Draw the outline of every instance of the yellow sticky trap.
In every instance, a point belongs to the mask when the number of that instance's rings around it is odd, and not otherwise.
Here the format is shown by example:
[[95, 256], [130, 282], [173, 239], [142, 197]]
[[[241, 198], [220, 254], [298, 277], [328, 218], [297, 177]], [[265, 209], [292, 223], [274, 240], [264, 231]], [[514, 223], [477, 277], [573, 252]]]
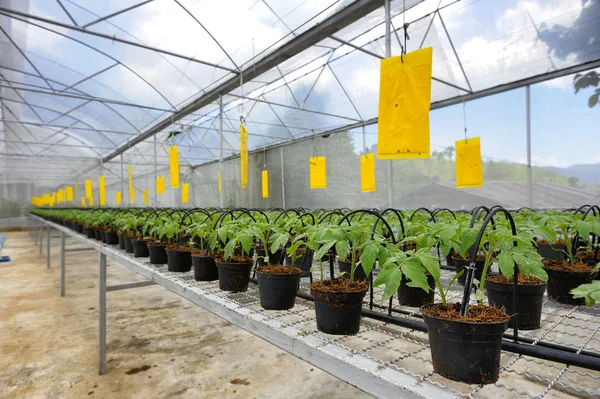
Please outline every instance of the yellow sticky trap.
[[94, 198], [93, 196], [89, 198], [88, 199], [88, 205], [90, 206], [94, 206]]
[[121, 191], [117, 191], [115, 195], [115, 201], [117, 205], [121, 205], [122, 203], [122, 193]]
[[309, 160], [310, 187], [312, 189], [319, 189], [326, 188], [326, 157], [323, 156], [319, 157], [310, 157]]
[[171, 146], [169, 151], [170, 169], [170, 187], [175, 188], [179, 188], [179, 176], [178, 153], [178, 146]]
[[68, 186], [66, 189], [66, 196], [67, 201], [72, 202], [74, 198], [73, 197], [73, 188], [72, 186]]
[[217, 172], [217, 178], [218, 192], [221, 193], [222, 191], [221, 174], [219, 169]]
[[100, 175], [99, 180], [99, 205], [101, 206], [105, 206], [106, 204], [106, 194], [105, 177]]
[[64, 195], [64, 191], [63, 189], [59, 189], [57, 193], [57, 202], [62, 204]]
[[401, 56], [386, 58], [381, 61], [378, 125], [378, 159], [421, 158], [430, 158], [430, 152], [429, 115], [431, 96], [432, 66], [432, 48], [428, 47]]
[[479, 187], [483, 186], [482, 163], [479, 137], [475, 137], [462, 140], [456, 141], [456, 188], [462, 188]]
[[129, 202], [132, 203], [134, 202], [135, 198], [135, 193], [133, 185], [133, 180], [132, 165], [128, 165], [128, 171], [129, 191]]
[[135, 202], [135, 190], [134, 188], [130, 188], [129, 191], [129, 203], [132, 204]]
[[367, 153], [369, 154], [362, 155], [360, 160], [361, 162], [361, 192], [372, 192], [376, 191], [375, 178], [375, 160], [374, 153]]
[[156, 179], [156, 193], [159, 194], [163, 194], [165, 191], [165, 177], [163, 176], [157, 176]]
[[78, 200], [79, 198], [79, 186], [77, 182], [75, 185], [75, 195]]
[[85, 181], [85, 197], [90, 198], [93, 196], [93, 191], [92, 180], [90, 179], [86, 180]]
[[240, 124], [240, 172], [241, 179], [240, 177], [241, 188], [245, 188], [247, 186], [248, 176], [248, 133], [245, 127]]
[[85, 197], [81, 197], [81, 205], [82, 207], [86, 207], [86, 199]]
[[263, 170], [262, 173], [262, 198], [268, 198], [269, 194], [268, 172], [268, 171], [269, 170]]
[[148, 197], [148, 191], [149, 190], [145, 189], [143, 191], [143, 201], [144, 205], [148, 205], [149, 200]]
[[183, 182], [181, 191], [182, 195], [182, 200], [181, 198], [182, 203], [188, 203], [189, 199], [189, 185], [188, 183], [184, 183]]

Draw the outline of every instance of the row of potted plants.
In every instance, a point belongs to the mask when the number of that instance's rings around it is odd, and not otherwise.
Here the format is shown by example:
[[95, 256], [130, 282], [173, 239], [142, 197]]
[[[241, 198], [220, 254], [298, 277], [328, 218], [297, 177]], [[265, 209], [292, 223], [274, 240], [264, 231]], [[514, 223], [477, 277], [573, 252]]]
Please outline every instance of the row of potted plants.
[[[382, 301], [396, 295], [401, 306], [419, 306], [428, 327], [435, 372], [449, 378], [471, 383], [490, 383], [497, 380], [502, 335], [518, 314], [517, 325], [521, 330], [539, 328], [544, 294], [547, 286], [550, 299], [566, 303], [592, 303], [599, 298], [600, 288], [594, 279], [597, 275], [595, 238], [600, 232], [600, 222], [595, 218], [572, 213], [525, 211], [506, 215], [499, 213], [487, 217], [493, 224], [482, 223], [483, 214], [419, 211], [405, 212], [351, 211], [303, 211], [196, 210], [192, 213], [181, 210], [145, 210], [124, 212], [120, 210], [36, 210], [39, 215], [67, 224], [90, 237], [104, 239], [113, 246], [115, 235], [121, 247], [137, 256], [149, 256], [152, 263], [168, 263], [170, 272], [190, 271], [193, 264], [196, 280], [219, 280], [220, 289], [228, 291], [245, 291], [250, 280], [254, 254], [259, 262], [256, 270], [261, 304], [266, 309], [283, 310], [293, 308], [301, 276], [306, 275], [308, 267], [319, 276], [309, 286], [314, 302], [318, 329], [329, 334], [355, 334], [359, 332], [363, 301], [372, 280], [374, 286], [384, 286]], [[447, 294], [453, 284], [473, 281], [477, 304], [468, 308], [448, 301]], [[326, 260], [338, 253], [341, 276], [325, 278]], [[453, 278], [444, 286], [442, 282], [441, 260], [457, 268]], [[512, 306], [516, 287], [518, 295], [517, 307]], [[468, 301], [471, 287], [467, 283], [466, 296]], [[441, 300], [434, 304], [436, 290]]]

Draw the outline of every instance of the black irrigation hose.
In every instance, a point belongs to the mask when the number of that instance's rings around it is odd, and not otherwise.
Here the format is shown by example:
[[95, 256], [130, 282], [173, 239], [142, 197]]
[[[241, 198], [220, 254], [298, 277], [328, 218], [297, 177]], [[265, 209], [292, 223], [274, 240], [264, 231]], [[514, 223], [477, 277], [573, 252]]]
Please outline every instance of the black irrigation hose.
[[[518, 342], [513, 342], [506, 340], [502, 340], [502, 349], [506, 351], [510, 352], [565, 364], [572, 366], [581, 367], [596, 371], [600, 371], [600, 355], [591, 352], [583, 351], [577, 354], [577, 349], [542, 342], [532, 345], [534, 341], [530, 339], [521, 337]], [[427, 327], [424, 322], [407, 318], [388, 315], [384, 313], [363, 308], [361, 312], [363, 317], [369, 318], [411, 329], [423, 332], [427, 332]], [[313, 297], [309, 294], [304, 292], [298, 292], [297, 297], [307, 300], [313, 301]], [[504, 337], [514, 339], [512, 335], [505, 334]]]

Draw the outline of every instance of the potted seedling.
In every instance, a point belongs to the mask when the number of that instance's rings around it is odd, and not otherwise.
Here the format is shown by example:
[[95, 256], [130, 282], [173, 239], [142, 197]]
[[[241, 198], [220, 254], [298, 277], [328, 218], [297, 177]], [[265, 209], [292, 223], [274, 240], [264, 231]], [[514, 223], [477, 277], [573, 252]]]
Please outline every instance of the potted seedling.
[[548, 260], [556, 260], [563, 261], [567, 259], [567, 249], [566, 244], [563, 240], [564, 236], [558, 236], [552, 229], [560, 224], [568, 225], [573, 217], [558, 211], [549, 211], [536, 213], [530, 215], [530, 223], [525, 224], [524, 227], [529, 229], [538, 231], [538, 235], [534, 236], [535, 245], [542, 258]]
[[[349, 274], [333, 280], [324, 280], [322, 256], [334, 246], [338, 254], [346, 254], [348, 250], [348, 238], [347, 231], [338, 225], [316, 225], [307, 227], [306, 240], [297, 236], [296, 241], [314, 251], [318, 262], [316, 266], [320, 273], [320, 279], [310, 284], [310, 292], [314, 299], [317, 325], [318, 330], [332, 335], [353, 335], [359, 333], [363, 298], [367, 292], [368, 284], [363, 281], [357, 281], [354, 277], [359, 260], [363, 260], [362, 266], [366, 275], [371, 273], [373, 264], [368, 262], [364, 250], [361, 259], [356, 259], [354, 250], [351, 262], [351, 269]], [[287, 252], [292, 255], [296, 248], [293, 244]]]
[[[595, 280], [590, 283], [583, 284], [578, 287], [571, 290], [572, 296], [576, 299], [582, 299], [586, 305], [589, 307], [593, 306], [596, 302], [600, 301], [600, 280]], [[600, 264], [594, 268], [597, 270], [600, 268]]]
[[[469, 266], [472, 274], [468, 275], [462, 304], [447, 303], [445, 295], [440, 288], [440, 282], [436, 280], [441, 298], [441, 303], [425, 305], [421, 308], [423, 318], [427, 326], [434, 372], [453, 380], [474, 384], [489, 384], [497, 381], [499, 374], [502, 337], [507, 328], [510, 317], [505, 311], [494, 306], [484, 305], [482, 294], [485, 288], [489, 266], [484, 268], [477, 296], [478, 300], [477, 305], [469, 306], [469, 302], [477, 249], [480, 248], [481, 238], [492, 217], [499, 212], [503, 212], [511, 223], [511, 230], [515, 235], [514, 223], [509, 213], [502, 208], [496, 208], [486, 216], [475, 244], [471, 249], [471, 260]], [[424, 263], [435, 279], [440, 277], [433, 263]], [[487, 248], [487, 259], [491, 259], [493, 248]]]
[[192, 263], [194, 271], [194, 276], [196, 281], [214, 281], [218, 279], [218, 269], [216, 265], [215, 260], [211, 253], [209, 253], [208, 244], [212, 230], [213, 222], [210, 218], [201, 221], [195, 221], [190, 224], [187, 229], [187, 235], [196, 239], [196, 241], [190, 241], [190, 247], [192, 247]]
[[164, 237], [167, 241], [167, 245], [166, 249], [167, 257], [168, 271], [175, 272], [190, 272], [192, 265], [191, 253], [192, 247], [179, 245], [180, 227], [181, 222], [178, 220], [168, 219], [155, 230], [158, 237]]
[[[294, 266], [284, 266], [278, 260], [258, 266], [256, 273], [259, 290], [260, 302], [262, 307], [269, 310], [287, 310], [294, 307], [297, 290], [298, 290], [301, 276], [301, 269]], [[275, 227], [273, 232], [269, 238], [269, 242], [261, 242], [262, 246], [270, 249], [271, 254], [274, 255], [276, 260], [281, 258], [281, 251], [287, 244], [289, 240], [289, 234], [284, 227]], [[255, 235], [261, 235], [262, 231], [257, 225]]]
[[[337, 248], [342, 248], [344, 245], [336, 246], [336, 251], [338, 255], [338, 267], [341, 274], [350, 275], [352, 274], [352, 278], [357, 281], [368, 281], [370, 273], [365, 272], [360, 261], [361, 255], [361, 248], [364, 243], [371, 241], [372, 229], [372, 224], [368, 222], [367, 217], [359, 221], [355, 221], [352, 225], [343, 224], [339, 226], [347, 240], [348, 243], [346, 252], [337, 252]], [[378, 239], [381, 241], [384, 239], [377, 234]]]
[[156, 216], [153, 216], [146, 219], [142, 227], [143, 233], [149, 237], [146, 243], [148, 248], [149, 258], [150, 263], [155, 264], [168, 264], [168, 259], [166, 249], [167, 244], [166, 239], [166, 236], [164, 242], [161, 234], [164, 223], [164, 219]]
[[214, 259], [218, 269], [219, 285], [220, 289], [224, 291], [239, 292], [247, 291], [253, 262], [251, 252], [254, 240], [261, 237], [255, 235], [256, 229], [252, 228], [247, 222], [239, 219], [222, 223], [220, 227], [212, 231], [210, 235], [210, 247], [213, 252], [218, 251], [221, 255]]
[[547, 219], [546, 224], [556, 232], [558, 238], [562, 239], [565, 246], [566, 260], [554, 259], [544, 260], [544, 267], [549, 277], [547, 290], [550, 299], [560, 303], [575, 305], [580, 305], [584, 304], [584, 299], [580, 298], [574, 298], [570, 291], [575, 288], [583, 284], [590, 283], [597, 276], [598, 270], [593, 266], [576, 258], [577, 250], [580, 242], [588, 243], [591, 233], [600, 234], [600, 225], [596, 222], [589, 220], [581, 220], [568, 217], [565, 215], [552, 215]]
[[[514, 327], [515, 314], [518, 314], [518, 328], [525, 330], [536, 329], [540, 327], [544, 294], [547, 284], [548, 277], [543, 267], [540, 256], [532, 244], [531, 238], [524, 233], [513, 235], [510, 230], [503, 226], [498, 226], [496, 230], [486, 231], [483, 238], [487, 244], [482, 247], [485, 254], [485, 262], [484, 273], [488, 277], [485, 286], [489, 304], [500, 308], [504, 308], [509, 315], [513, 315], [509, 323], [509, 327]], [[500, 274], [487, 274], [493, 262], [491, 253], [498, 252], [497, 261]], [[513, 302], [514, 294], [514, 281], [517, 277], [517, 309]], [[481, 280], [476, 298], [481, 299], [483, 295], [484, 283]], [[513, 275], [515, 262], [518, 267], [519, 272], [518, 276]]]

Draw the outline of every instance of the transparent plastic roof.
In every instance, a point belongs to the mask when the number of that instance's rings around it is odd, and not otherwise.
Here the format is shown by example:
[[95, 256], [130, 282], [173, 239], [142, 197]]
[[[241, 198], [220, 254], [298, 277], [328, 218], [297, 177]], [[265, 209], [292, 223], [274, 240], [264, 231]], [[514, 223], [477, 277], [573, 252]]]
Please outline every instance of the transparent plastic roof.
[[[4, 157], [16, 170], [14, 178], [32, 179], [32, 169], [42, 177], [49, 166], [57, 171], [49, 177], [57, 184], [107, 160], [106, 168], [115, 176], [120, 176], [120, 166], [106, 158], [161, 121], [168, 126], [157, 134], [156, 158], [152, 137], [126, 150], [127, 160], [149, 171], [168, 162], [168, 144], [179, 144], [182, 163], [196, 165], [239, 153], [239, 117], [245, 117], [251, 150], [328, 131], [376, 123], [379, 87], [379, 64], [384, 55], [385, 14], [382, 6], [362, 15], [346, 14], [338, 32], [322, 34], [312, 45], [297, 53], [286, 53], [281, 47], [301, 40], [304, 32], [319, 28], [363, 1], [337, 0], [244, 0], [228, 1], [196, 0], [113, 0], [97, 2], [78, 0], [0, 0], [0, 127]], [[595, 40], [600, 9], [599, 0], [462, 0], [392, 0], [392, 55], [431, 45], [434, 50], [432, 96], [433, 106], [504, 85], [600, 59], [600, 40]], [[281, 62], [247, 81], [241, 71], [250, 71], [263, 60], [276, 55]], [[222, 93], [223, 113], [221, 130], [219, 104], [215, 99], [202, 100], [230, 80], [240, 82]]]

